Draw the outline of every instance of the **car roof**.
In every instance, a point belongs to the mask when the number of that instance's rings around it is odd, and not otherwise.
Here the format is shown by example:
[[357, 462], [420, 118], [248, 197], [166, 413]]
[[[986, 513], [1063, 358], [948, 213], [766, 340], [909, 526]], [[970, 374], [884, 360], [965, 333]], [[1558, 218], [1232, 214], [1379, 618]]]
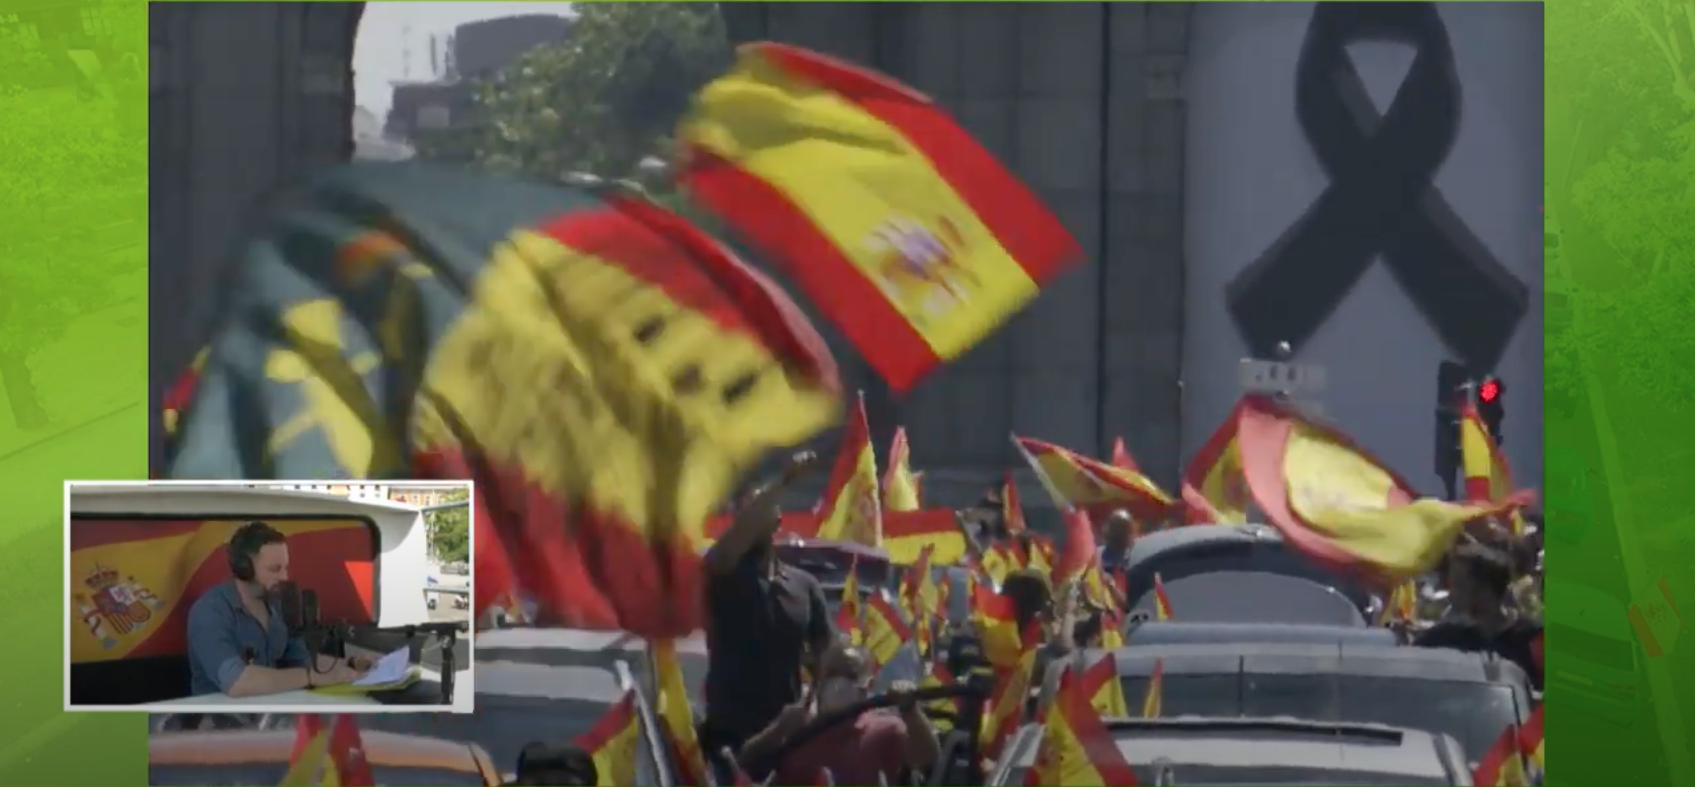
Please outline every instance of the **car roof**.
[[[286, 762], [290, 759], [296, 740], [296, 731], [291, 729], [164, 732], [149, 737], [149, 763], [156, 765], [227, 765]], [[364, 730], [361, 739], [367, 760], [374, 766], [435, 768], [470, 773], [479, 772], [483, 769], [478, 757], [481, 751], [475, 744], [438, 738]]]
[[1251, 623], [1222, 623], [1170, 620], [1144, 622], [1135, 626], [1128, 637], [1131, 647], [1155, 645], [1267, 643], [1352, 644], [1362, 646], [1394, 647], [1399, 643], [1394, 633], [1387, 628], [1332, 625]]
[[1342, 725], [1313, 723], [1289, 719], [1216, 719], [1197, 717], [1180, 717], [1169, 719], [1142, 719], [1111, 723], [1110, 730], [1120, 751], [1130, 763], [1151, 763], [1163, 759], [1173, 765], [1206, 765], [1218, 767], [1275, 767], [1370, 772], [1447, 780], [1451, 777], [1433, 735], [1422, 731], [1378, 725]]
[[1126, 558], [1126, 563], [1132, 565], [1169, 551], [1181, 550], [1197, 546], [1231, 542], [1247, 543], [1282, 542], [1282, 535], [1274, 528], [1257, 524], [1195, 524], [1149, 533], [1136, 538]]
[[1378, 645], [1250, 642], [1223, 644], [1142, 645], [1117, 649], [1114, 654], [1119, 676], [1149, 676], [1157, 663], [1165, 674], [1270, 673], [1437, 680], [1526, 686], [1528, 679], [1517, 665], [1489, 654], [1407, 646], [1385, 647]]

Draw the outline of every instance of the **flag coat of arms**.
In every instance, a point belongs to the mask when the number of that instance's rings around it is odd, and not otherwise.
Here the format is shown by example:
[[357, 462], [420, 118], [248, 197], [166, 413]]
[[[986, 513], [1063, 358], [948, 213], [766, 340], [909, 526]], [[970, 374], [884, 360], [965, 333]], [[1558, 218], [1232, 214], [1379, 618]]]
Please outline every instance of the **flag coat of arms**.
[[841, 417], [835, 367], [821, 339], [783, 292], [707, 235], [651, 202], [612, 188], [595, 192], [470, 175], [414, 163], [359, 162], [326, 173], [278, 213], [269, 231], [247, 248], [231, 298], [235, 311], [214, 336], [188, 408], [180, 412], [167, 475], [174, 478], [452, 478], [477, 482], [475, 597], [481, 607], [519, 588], [536, 601], [538, 622], [587, 629], [620, 629], [656, 639], [686, 636], [701, 625], [699, 559], [702, 523], [763, 455], [816, 437]]

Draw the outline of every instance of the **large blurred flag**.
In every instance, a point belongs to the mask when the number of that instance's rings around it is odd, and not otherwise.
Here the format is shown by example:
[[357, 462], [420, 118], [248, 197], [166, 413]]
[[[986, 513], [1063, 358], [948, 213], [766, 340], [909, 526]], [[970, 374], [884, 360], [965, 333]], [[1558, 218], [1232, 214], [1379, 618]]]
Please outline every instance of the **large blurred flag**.
[[1428, 498], [1418, 499], [1409, 484], [1333, 429], [1313, 422], [1269, 397], [1255, 396], [1244, 398], [1238, 436], [1244, 471], [1256, 505], [1291, 545], [1310, 556], [1338, 568], [1370, 575], [1389, 587], [1432, 569], [1469, 522], [1510, 511], [1526, 501], [1520, 492], [1497, 501], [1457, 503]]
[[650, 652], [656, 685], [655, 709], [657, 717], [668, 733], [666, 739], [672, 749], [673, 761], [678, 767], [681, 783], [695, 787], [706, 787], [711, 784], [711, 774], [696, 732], [696, 724], [685, 677], [676, 653], [675, 641], [671, 640], [660, 640], [650, 643]]
[[1015, 441], [1030, 464], [1053, 484], [1054, 489], [1069, 505], [1086, 508], [1128, 508], [1138, 520], [1145, 523], [1163, 521], [1176, 511], [1177, 501], [1135, 469], [1119, 467], [1043, 441], [1015, 436]]
[[733, 71], [706, 86], [676, 134], [684, 153], [679, 176], [692, 195], [783, 266], [896, 392], [909, 390], [925, 372], [964, 353], [1035, 296], [1040, 286], [1083, 256], [1079, 245], [1033, 194], [927, 97], [887, 77], [803, 49], [775, 43], [744, 44]]
[[1239, 402], [1191, 460], [1185, 471], [1182, 492], [1187, 519], [1191, 524], [1246, 523], [1251, 498], [1243, 471], [1238, 431], [1243, 405]]
[[1080, 787], [1131, 787], [1138, 783], [1134, 772], [1115, 742], [1100, 713], [1091, 701], [1088, 674], [1069, 669], [1063, 674], [1056, 696], [1050, 706], [1043, 711], [1044, 732], [1034, 764], [1025, 774], [1024, 784], [1033, 787], [1044, 785], [1076, 785]]
[[887, 462], [887, 469], [882, 480], [883, 507], [888, 511], [899, 512], [919, 511], [922, 507], [917, 481], [910, 466], [910, 450], [905, 428], [901, 427], [896, 430], [890, 445]]
[[623, 787], [636, 783], [637, 764], [641, 742], [640, 715], [637, 711], [635, 689], [626, 690], [621, 699], [607, 709], [589, 730], [576, 738], [574, 743], [590, 756], [598, 772], [598, 787]]
[[[68, 636], [72, 664], [147, 657], [178, 656], [187, 653], [187, 618], [194, 601], [211, 588], [230, 579], [226, 544], [242, 520], [84, 519], [69, 531], [69, 601], [74, 624]], [[320, 559], [296, 561], [296, 580], [318, 591], [324, 614], [355, 624], [374, 622], [374, 549], [370, 527], [356, 518], [323, 520], [281, 520], [272, 523], [286, 535], [295, 553]]]
[[882, 544], [882, 511], [875, 454], [871, 441], [863, 394], [861, 393], [850, 416], [824, 496], [817, 509], [820, 523], [816, 531], [817, 539], [851, 542], [879, 548]]
[[903, 565], [913, 565], [926, 550], [930, 550], [929, 563], [938, 566], [955, 565], [967, 556], [970, 546], [953, 510], [941, 508], [902, 512], [892, 511], [884, 512], [881, 524], [884, 549], [893, 563]]
[[[1468, 399], [1462, 411], [1461, 422], [1461, 449], [1465, 496], [1467, 500], [1486, 503], [1507, 497], [1515, 493], [1511, 471], [1506, 458], [1495, 443], [1473, 402]], [[1509, 511], [1510, 529], [1514, 535], [1523, 535], [1526, 522], [1517, 509]]]
[[684, 636], [700, 626], [698, 550], [702, 523], [762, 455], [811, 439], [835, 423], [840, 411], [834, 366], [820, 338], [781, 291], [706, 235], [650, 202], [610, 189], [596, 192], [480, 177], [415, 164], [362, 162], [330, 171], [276, 216], [270, 231], [248, 248], [230, 299], [234, 312], [215, 336], [190, 409], [182, 415], [169, 475], [175, 478], [469, 478], [477, 483], [475, 595], [482, 606], [518, 586], [537, 601], [539, 617], [552, 626], [628, 630], [652, 638]]

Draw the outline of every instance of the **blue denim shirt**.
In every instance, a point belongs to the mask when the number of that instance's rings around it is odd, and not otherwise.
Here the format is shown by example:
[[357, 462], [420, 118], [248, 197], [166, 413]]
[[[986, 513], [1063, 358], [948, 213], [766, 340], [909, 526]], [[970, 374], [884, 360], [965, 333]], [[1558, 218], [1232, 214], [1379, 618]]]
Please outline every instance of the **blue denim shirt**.
[[269, 625], [262, 627], [258, 620], [243, 607], [234, 582], [224, 582], [206, 592], [191, 607], [187, 622], [188, 653], [191, 673], [191, 694], [195, 696], [228, 692], [248, 664], [274, 668], [288, 668], [306, 666], [308, 655], [304, 640], [290, 637], [278, 602], [271, 602]]

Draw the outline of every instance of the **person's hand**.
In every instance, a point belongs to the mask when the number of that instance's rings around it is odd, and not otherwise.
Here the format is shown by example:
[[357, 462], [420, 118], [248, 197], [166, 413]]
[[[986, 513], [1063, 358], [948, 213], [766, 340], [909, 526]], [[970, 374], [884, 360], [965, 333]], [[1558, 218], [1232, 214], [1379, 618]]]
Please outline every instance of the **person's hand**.
[[364, 671], [357, 669], [345, 661], [338, 661], [329, 670], [312, 676], [314, 685], [341, 685], [350, 683], [364, 676]]
[[907, 680], [895, 680], [890, 685], [886, 693], [895, 701], [895, 707], [903, 714], [909, 714], [916, 710], [917, 706], [916, 692], [918, 688], [914, 682]]
[[811, 472], [821, 464], [821, 459], [817, 453], [808, 450], [804, 450], [795, 453], [788, 458], [782, 472], [782, 476], [785, 481], [791, 481], [799, 478]]
[[369, 672], [374, 667], [374, 660], [367, 656], [356, 655], [348, 657], [347, 662], [352, 668], [361, 673]]

